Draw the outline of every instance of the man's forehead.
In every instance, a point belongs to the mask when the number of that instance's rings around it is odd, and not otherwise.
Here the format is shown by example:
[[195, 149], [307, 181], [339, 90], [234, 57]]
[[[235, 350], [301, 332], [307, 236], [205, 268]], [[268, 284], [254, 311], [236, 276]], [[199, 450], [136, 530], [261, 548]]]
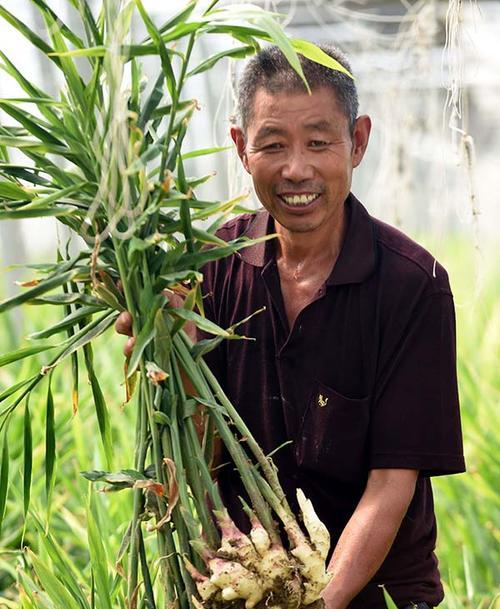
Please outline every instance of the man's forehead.
[[252, 110], [247, 126], [263, 135], [272, 135], [289, 127], [291, 120], [307, 130], [318, 130], [323, 131], [331, 129], [339, 120], [340, 116], [344, 114], [341, 109], [333, 90], [328, 88], [314, 89], [310, 94], [304, 91], [288, 90], [272, 92], [260, 87], [256, 92], [252, 106]]

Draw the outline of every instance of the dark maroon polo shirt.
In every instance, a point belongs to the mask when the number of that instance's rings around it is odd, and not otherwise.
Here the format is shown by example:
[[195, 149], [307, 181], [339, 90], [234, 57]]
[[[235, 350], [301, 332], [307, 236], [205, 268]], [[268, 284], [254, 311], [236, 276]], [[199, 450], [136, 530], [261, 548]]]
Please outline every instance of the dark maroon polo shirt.
[[[446, 272], [428, 252], [399, 231], [371, 217], [352, 194], [346, 201], [348, 228], [338, 260], [316, 299], [300, 313], [292, 329], [288, 328], [275, 256], [275, 240], [253, 245], [228, 258], [207, 265], [203, 270], [206, 316], [226, 328], [265, 306], [266, 310], [240, 327], [239, 332], [255, 341], [226, 341], [207, 358], [226, 392], [266, 453], [284, 444], [273, 456], [283, 487], [295, 508], [295, 488], [301, 487], [332, 535], [332, 550], [363, 493], [370, 468], [412, 468], [420, 471], [416, 492], [389, 555], [374, 578], [350, 604], [350, 609], [385, 608], [380, 584], [384, 584], [399, 606], [423, 600], [435, 607], [444, 598], [435, 555], [436, 528], [430, 476], [464, 471], [456, 374], [454, 306]], [[274, 231], [273, 221], [265, 210], [245, 215], [228, 222], [218, 233], [227, 241], [243, 234], [255, 238]], [[219, 472], [220, 488], [234, 518], [243, 528], [247, 527], [238, 497], [243, 491], [232, 466], [228, 465]]]

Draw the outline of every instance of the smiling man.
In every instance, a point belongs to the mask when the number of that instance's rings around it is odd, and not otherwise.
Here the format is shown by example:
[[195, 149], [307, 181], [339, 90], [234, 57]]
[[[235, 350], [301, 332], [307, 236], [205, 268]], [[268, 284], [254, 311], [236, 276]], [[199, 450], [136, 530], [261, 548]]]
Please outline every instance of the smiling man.
[[[445, 270], [425, 250], [397, 230], [371, 217], [350, 191], [353, 170], [361, 163], [369, 140], [371, 122], [368, 116], [359, 116], [355, 84], [348, 76], [303, 59], [303, 68], [313, 93], [309, 94], [278, 49], [270, 47], [249, 62], [239, 84], [240, 123], [230, 131], [244, 168], [251, 176], [263, 210], [231, 220], [218, 233], [227, 240], [244, 234], [254, 238], [277, 232], [278, 239], [255, 244], [229, 258], [205, 266], [203, 287], [207, 317], [226, 328], [264, 306], [266, 312], [249, 320], [241, 330], [256, 341], [228, 341], [209, 355], [209, 362], [223, 386], [266, 452], [273, 452], [286, 493], [294, 506], [295, 488], [302, 487], [331, 533], [332, 551], [328, 570], [334, 575], [323, 595], [327, 609], [375, 609], [385, 607], [381, 585], [385, 585], [400, 608], [415, 603], [434, 607], [444, 598], [435, 553], [436, 531], [430, 476], [464, 471], [455, 365], [455, 335], [453, 302]], [[244, 494], [236, 474], [228, 466], [219, 473], [220, 487], [236, 522], [246, 528], [238, 496]], [[322, 48], [349, 69], [345, 56], [331, 46]]]

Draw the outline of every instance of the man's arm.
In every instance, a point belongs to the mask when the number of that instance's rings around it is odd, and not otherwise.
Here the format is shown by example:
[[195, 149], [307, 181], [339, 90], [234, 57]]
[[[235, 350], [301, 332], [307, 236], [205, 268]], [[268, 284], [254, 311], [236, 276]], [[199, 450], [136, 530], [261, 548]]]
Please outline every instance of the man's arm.
[[372, 578], [381, 565], [390, 549], [414, 494], [418, 471], [403, 469], [375, 469], [370, 471], [366, 488], [354, 512], [346, 526], [335, 548], [328, 570], [334, 576], [322, 595], [327, 609], [344, 609]]

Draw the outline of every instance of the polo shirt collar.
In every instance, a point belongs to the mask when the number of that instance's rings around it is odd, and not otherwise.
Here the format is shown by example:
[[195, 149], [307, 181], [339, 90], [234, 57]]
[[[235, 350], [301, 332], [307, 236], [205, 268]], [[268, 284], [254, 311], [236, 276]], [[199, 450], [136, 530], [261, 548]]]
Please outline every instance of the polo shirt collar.
[[[339, 285], [351, 283], [360, 283], [368, 277], [374, 269], [376, 261], [376, 243], [373, 222], [365, 207], [350, 193], [346, 201], [346, 209], [348, 216], [348, 225], [343, 245], [336, 263], [326, 283], [328, 285]], [[274, 257], [274, 239], [255, 244], [240, 250], [239, 257], [245, 262], [257, 267], [263, 267]], [[274, 232], [274, 221], [266, 210], [258, 210], [244, 235], [252, 239], [258, 238]]]

